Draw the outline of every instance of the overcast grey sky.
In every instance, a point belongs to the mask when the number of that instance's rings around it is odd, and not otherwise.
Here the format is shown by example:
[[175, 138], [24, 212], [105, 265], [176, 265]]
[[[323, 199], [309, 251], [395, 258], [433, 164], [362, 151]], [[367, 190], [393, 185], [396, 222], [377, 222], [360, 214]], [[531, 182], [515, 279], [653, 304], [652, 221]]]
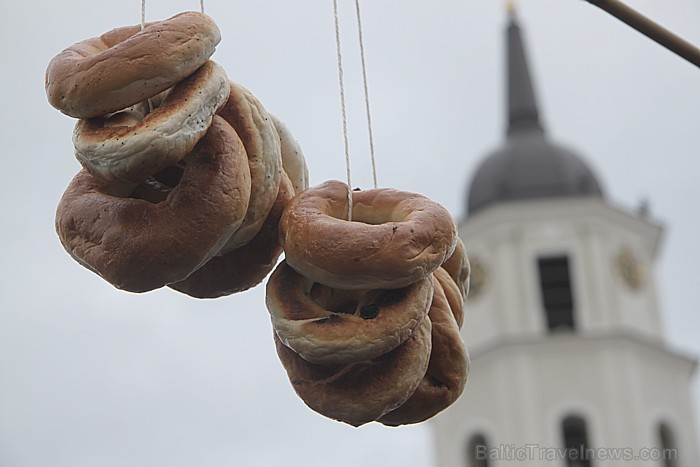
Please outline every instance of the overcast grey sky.
[[[71, 153], [74, 121], [49, 107], [42, 87], [46, 64], [63, 48], [116, 27], [139, 22], [139, 1], [3, 1], [0, 136], [3, 148], [1, 237], [3, 248], [0, 308], [0, 465], [14, 467], [304, 465], [426, 466], [432, 462], [429, 425], [390, 429], [377, 425], [354, 429], [314, 414], [296, 397], [274, 352], [263, 287], [215, 301], [198, 301], [167, 289], [141, 295], [120, 292], [74, 262], [62, 249], [53, 228], [55, 206], [79, 165]], [[698, 190], [700, 105], [700, 71], [581, 0], [520, 0], [520, 15], [544, 121], [552, 138], [580, 152], [598, 173], [610, 202], [633, 210], [642, 199], [650, 199], [652, 215], [667, 227], [655, 274], [669, 343], [687, 353], [700, 355], [700, 319]], [[503, 44], [505, 17], [503, 2], [491, 0], [374, 0], [362, 2], [380, 185], [426, 194], [462, 218], [467, 181], [483, 156], [503, 141]], [[221, 28], [222, 40], [213, 58], [224, 67], [230, 78], [247, 87], [292, 130], [306, 152], [312, 184], [345, 177], [331, 0], [276, 0], [236, 1], [206, 0], [206, 10]], [[352, 2], [340, 0], [341, 8], [354, 185], [369, 187], [371, 181]], [[700, 44], [700, 3], [693, 0], [629, 0], [635, 6], [696, 44]], [[163, 19], [183, 10], [200, 8], [197, 0], [148, 0], [147, 20]], [[696, 405], [700, 404], [700, 388], [694, 383]]]

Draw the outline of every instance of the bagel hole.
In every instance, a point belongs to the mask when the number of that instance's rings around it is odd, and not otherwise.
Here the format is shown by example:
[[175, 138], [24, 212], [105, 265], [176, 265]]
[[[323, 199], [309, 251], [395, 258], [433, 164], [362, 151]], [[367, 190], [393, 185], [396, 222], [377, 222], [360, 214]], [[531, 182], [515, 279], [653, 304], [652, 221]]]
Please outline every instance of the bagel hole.
[[133, 191], [130, 196], [131, 198], [144, 200], [154, 204], [158, 204], [166, 199], [171, 190], [171, 188], [163, 184], [152, 178], [149, 178], [138, 185]]
[[362, 291], [356, 291], [337, 289], [325, 286], [321, 284], [315, 283], [311, 289], [309, 295], [312, 301], [324, 309], [334, 313], [351, 314], [355, 314], [362, 298]]
[[178, 163], [180, 164], [170, 166], [152, 176], [153, 179], [172, 189], [179, 184], [184, 172], [185, 162]]
[[[371, 225], [380, 225], [388, 223], [403, 222], [405, 219], [397, 214], [393, 208], [378, 208], [374, 206], [358, 203], [353, 205], [352, 214], [352, 222], [356, 222]], [[331, 213], [332, 216], [338, 219], [347, 220], [347, 204], [343, 208]]]
[[134, 106], [129, 108], [112, 114], [106, 117], [102, 117], [102, 126], [105, 128], [130, 127], [135, 125], [142, 121], [145, 115]]
[[137, 186], [132, 193], [131, 198], [140, 199], [156, 204], [166, 200], [169, 194], [172, 190], [180, 181], [184, 172], [184, 162], [183, 165], [173, 165], [153, 175]]

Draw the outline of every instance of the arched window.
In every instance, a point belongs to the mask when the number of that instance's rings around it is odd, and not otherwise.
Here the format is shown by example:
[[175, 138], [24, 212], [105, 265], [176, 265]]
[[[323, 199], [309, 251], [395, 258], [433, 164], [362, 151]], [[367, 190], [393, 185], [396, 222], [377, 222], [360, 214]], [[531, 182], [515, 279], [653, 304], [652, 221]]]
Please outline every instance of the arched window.
[[467, 467], [489, 467], [488, 445], [485, 437], [481, 434], [475, 434], [470, 439], [467, 445]]
[[665, 423], [659, 423], [658, 434], [661, 449], [660, 456], [660, 465], [663, 467], [677, 467], [677, 450], [673, 433], [669, 426]]
[[566, 451], [566, 465], [569, 467], [590, 467], [592, 466], [589, 448], [588, 437], [585, 420], [581, 417], [577, 416], [567, 416], [562, 423], [562, 429], [564, 444]]

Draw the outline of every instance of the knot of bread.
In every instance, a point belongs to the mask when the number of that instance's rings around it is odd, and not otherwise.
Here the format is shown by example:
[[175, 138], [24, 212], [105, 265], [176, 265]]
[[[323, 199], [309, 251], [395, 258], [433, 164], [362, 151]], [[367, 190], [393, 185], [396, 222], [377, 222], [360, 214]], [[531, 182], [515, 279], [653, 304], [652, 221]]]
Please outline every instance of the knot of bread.
[[422, 422], [447, 408], [461, 395], [467, 380], [469, 359], [460, 334], [469, 270], [465, 247], [457, 236], [454, 221], [443, 207], [423, 196], [390, 189], [379, 189], [353, 192], [352, 222], [346, 221], [348, 187], [340, 182], [330, 181], [296, 195], [282, 217], [279, 228], [285, 259], [274, 271], [267, 283], [266, 302], [273, 326], [278, 354], [296, 392], [309, 407], [325, 416], [356, 426], [373, 421], [392, 426]]
[[260, 283], [274, 267], [282, 250], [278, 233], [279, 220], [295, 193], [308, 187], [308, 171], [301, 149], [282, 122], [272, 118], [249, 90], [229, 80], [223, 68], [210, 59], [221, 37], [214, 20], [201, 13], [187, 12], [157, 23], [115, 29], [97, 38], [85, 40], [64, 50], [51, 61], [46, 71], [46, 91], [50, 103], [69, 116], [78, 118], [73, 137], [75, 155], [84, 168], [70, 183], [56, 211], [56, 227], [61, 242], [73, 258], [120, 289], [139, 293], [168, 285], [175, 290], [200, 298], [213, 298], [245, 290]]

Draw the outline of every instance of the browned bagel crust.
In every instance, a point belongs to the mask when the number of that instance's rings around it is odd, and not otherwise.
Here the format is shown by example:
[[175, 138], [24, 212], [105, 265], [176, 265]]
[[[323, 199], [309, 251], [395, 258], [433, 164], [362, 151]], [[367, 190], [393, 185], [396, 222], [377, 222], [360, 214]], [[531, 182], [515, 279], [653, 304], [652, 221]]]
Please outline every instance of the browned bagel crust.
[[278, 355], [287, 372], [292, 386], [301, 399], [313, 410], [327, 417], [356, 426], [376, 420], [405, 402], [413, 393], [425, 374], [428, 364], [431, 348], [431, 322], [427, 317], [411, 336], [402, 345], [390, 352], [368, 361], [344, 365], [319, 365], [309, 363], [274, 337]]
[[221, 255], [247, 244], [257, 234], [275, 201], [283, 168], [281, 154], [280, 138], [268, 113], [262, 104], [249, 90], [231, 80], [229, 98], [218, 114], [229, 122], [241, 138], [246, 149], [251, 175], [251, 200], [243, 223], [224, 246]]
[[453, 253], [457, 236], [454, 220], [445, 208], [423, 196], [391, 189], [377, 189], [353, 192], [353, 222], [347, 220], [347, 185], [338, 181], [329, 181], [308, 189], [297, 195], [283, 216], [280, 225], [280, 238], [287, 262], [302, 275], [327, 286], [343, 289], [376, 289], [404, 287], [432, 273]]
[[463, 300], [466, 300], [469, 291], [470, 269], [470, 265], [466, 249], [462, 240], [458, 237], [454, 252], [442, 265], [442, 266], [449, 274], [455, 282], [459, 289], [463, 297]]
[[283, 175], [277, 198], [259, 232], [249, 243], [225, 255], [212, 257], [209, 261], [183, 281], [169, 284], [171, 288], [196, 298], [215, 298], [241, 292], [258, 285], [274, 268], [282, 251], [278, 238], [278, 229], [279, 221], [286, 206], [290, 203], [294, 193], [292, 184], [287, 176]]
[[207, 61], [214, 51], [221, 38], [219, 29], [211, 18], [199, 12], [184, 12], [163, 21], [151, 23], [142, 31], [140, 25], [117, 28], [97, 37], [79, 42], [64, 50], [51, 60], [47, 68], [45, 79], [46, 92], [50, 104], [65, 114], [77, 118], [89, 118], [103, 115], [124, 109], [155, 95], [171, 87], [191, 74]]
[[69, 185], [58, 206], [56, 217], [56, 228], [61, 242], [72, 257], [118, 288], [134, 292], [145, 292], [185, 278], [217, 252], [222, 243], [241, 221], [246, 210], [250, 189], [250, 180], [243, 145], [231, 127], [221, 118], [215, 117], [209, 130], [187, 158], [187, 164], [179, 184], [169, 192], [165, 201], [155, 204], [139, 199], [116, 197], [113, 188], [100, 182], [83, 169], [75, 177]]
[[427, 420], [448, 407], [457, 400], [465, 388], [469, 369], [469, 360], [457, 325], [439, 281], [436, 280], [433, 303], [428, 315], [432, 324], [432, 350], [427, 372], [413, 394], [403, 405], [381, 417], [378, 421], [384, 425], [395, 426], [418, 423]]
[[364, 290], [345, 290], [330, 288], [310, 281], [298, 273], [283, 261], [276, 269], [267, 283], [266, 302], [276, 334], [284, 344], [309, 362], [319, 364], [343, 364], [373, 359], [398, 347], [410, 336], [425, 318], [433, 296], [433, 277], [429, 275], [406, 287], [398, 289]]
[[76, 125], [73, 138], [77, 158], [92, 175], [109, 182], [139, 183], [157, 172], [177, 163], [187, 155], [208, 129], [215, 113], [228, 98], [229, 88], [228, 79], [223, 69], [213, 61], [208, 61], [193, 73], [170, 89], [161, 104], [140, 121], [120, 125], [114, 122], [114, 117], [104, 118], [80, 119]]
[[442, 266], [434, 272], [435, 280], [439, 282], [444, 292], [450, 308], [457, 323], [459, 328], [461, 329], [464, 321], [464, 307], [465, 301], [459, 288], [451, 276], [446, 271]]

